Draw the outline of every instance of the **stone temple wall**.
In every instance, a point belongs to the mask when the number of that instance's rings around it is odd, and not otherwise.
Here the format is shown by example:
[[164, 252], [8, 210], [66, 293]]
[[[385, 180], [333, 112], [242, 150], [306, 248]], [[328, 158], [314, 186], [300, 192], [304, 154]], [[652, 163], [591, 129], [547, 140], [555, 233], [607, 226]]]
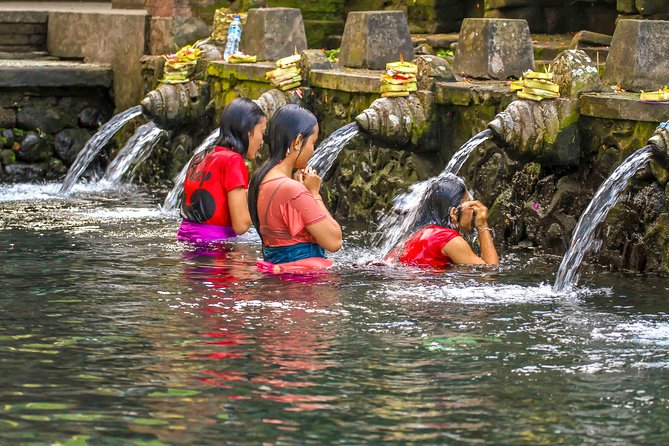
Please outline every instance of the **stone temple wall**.
[[108, 88], [86, 88], [79, 87], [66, 89], [60, 88], [0, 88], [0, 182], [51, 180], [60, 179], [66, 172], [88, 139], [111, 117], [114, 107]]

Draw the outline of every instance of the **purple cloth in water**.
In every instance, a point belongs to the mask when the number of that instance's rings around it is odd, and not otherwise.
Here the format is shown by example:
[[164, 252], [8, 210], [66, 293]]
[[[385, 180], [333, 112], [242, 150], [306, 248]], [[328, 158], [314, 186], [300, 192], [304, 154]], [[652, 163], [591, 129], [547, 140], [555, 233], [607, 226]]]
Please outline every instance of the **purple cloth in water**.
[[231, 226], [223, 226], [204, 224], [183, 220], [176, 236], [177, 240], [193, 243], [207, 243], [232, 238], [238, 236]]

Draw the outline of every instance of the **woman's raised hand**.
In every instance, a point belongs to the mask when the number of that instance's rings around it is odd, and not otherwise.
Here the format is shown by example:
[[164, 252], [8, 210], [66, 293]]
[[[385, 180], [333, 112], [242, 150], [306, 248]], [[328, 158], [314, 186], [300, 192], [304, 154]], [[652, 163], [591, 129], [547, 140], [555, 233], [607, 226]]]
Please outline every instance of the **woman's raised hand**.
[[463, 210], [468, 208], [472, 209], [475, 214], [475, 219], [474, 223], [477, 229], [482, 229], [488, 227], [488, 208], [484, 204], [477, 200], [464, 202], [461, 206]]
[[294, 176], [295, 180], [302, 183], [312, 195], [317, 196], [319, 195], [322, 179], [313, 168], [308, 167], [298, 170]]

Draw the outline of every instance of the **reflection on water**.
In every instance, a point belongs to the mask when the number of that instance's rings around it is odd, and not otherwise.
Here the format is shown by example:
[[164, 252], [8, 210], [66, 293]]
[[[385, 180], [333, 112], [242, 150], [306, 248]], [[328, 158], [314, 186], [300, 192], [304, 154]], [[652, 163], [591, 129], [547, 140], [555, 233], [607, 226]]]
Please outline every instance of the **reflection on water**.
[[132, 187], [109, 193], [77, 184], [73, 197], [64, 201], [46, 186], [0, 186], [0, 263], [3, 283], [0, 292], [0, 444], [136, 445], [227, 444], [429, 444], [665, 444], [669, 436], [666, 412], [669, 395], [669, 326], [666, 279], [599, 272], [584, 274], [584, 285], [569, 294], [554, 294], [549, 287], [560, 259], [507, 253], [499, 270], [454, 269], [442, 274], [383, 266], [369, 243], [372, 234], [345, 228], [347, 242], [332, 273], [296, 278], [265, 275], [253, 268], [259, 252], [257, 235], [249, 234], [232, 243], [206, 247], [187, 246], [173, 241], [179, 221], [164, 216], [158, 209], [160, 195]]

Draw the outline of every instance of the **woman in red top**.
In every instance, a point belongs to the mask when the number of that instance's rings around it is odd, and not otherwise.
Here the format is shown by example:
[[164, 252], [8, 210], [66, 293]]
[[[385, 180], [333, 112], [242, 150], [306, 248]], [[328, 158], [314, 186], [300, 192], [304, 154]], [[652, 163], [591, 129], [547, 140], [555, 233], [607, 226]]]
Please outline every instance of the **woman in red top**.
[[253, 223], [261, 237], [263, 244], [263, 256], [268, 265], [289, 264], [296, 262], [318, 269], [331, 265], [331, 261], [325, 261], [325, 250], [335, 252], [342, 246], [342, 233], [340, 225], [334, 220], [325, 206], [320, 195], [321, 179], [314, 170], [305, 166], [314, 153], [314, 145], [318, 135], [318, 123], [312, 112], [291, 103], [279, 108], [274, 114], [269, 125], [269, 158], [253, 175], [249, 188], [249, 207]]
[[216, 146], [208, 149], [194, 157], [188, 169], [184, 185], [184, 197], [181, 209], [183, 221], [177, 235], [178, 240], [194, 242], [208, 242], [233, 237], [246, 232], [251, 224], [247, 201], [247, 193], [249, 174], [243, 158], [254, 159], [262, 144], [267, 120], [263, 112], [257, 104], [245, 98], [237, 98], [226, 106], [221, 114], [220, 137]]
[[[386, 260], [392, 260], [396, 257], [398, 262], [407, 265], [444, 269], [451, 264], [499, 264], [499, 259], [492, 239], [492, 229], [487, 225], [488, 210], [481, 202], [471, 200], [463, 180], [453, 174], [448, 174], [434, 184], [427, 194], [422, 213], [417, 225], [420, 229], [413, 234], [403, 245], [401, 249], [393, 252]], [[481, 248], [481, 256], [476, 255], [460, 234], [461, 231], [471, 231], [474, 225], [477, 230]]]

